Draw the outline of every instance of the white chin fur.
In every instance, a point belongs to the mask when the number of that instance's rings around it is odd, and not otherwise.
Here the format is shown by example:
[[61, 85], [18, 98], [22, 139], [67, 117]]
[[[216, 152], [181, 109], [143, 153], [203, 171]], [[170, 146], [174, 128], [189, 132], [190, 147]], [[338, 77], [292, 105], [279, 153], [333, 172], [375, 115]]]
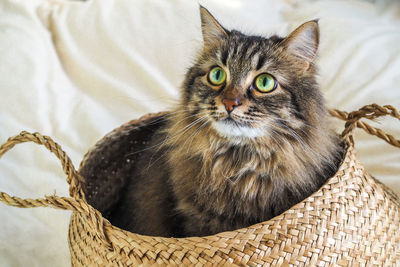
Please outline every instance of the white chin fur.
[[223, 121], [217, 121], [212, 124], [215, 130], [222, 136], [228, 138], [255, 138], [265, 136], [267, 133], [266, 129], [254, 128], [253, 128], [246, 126], [235, 125], [235, 124]]

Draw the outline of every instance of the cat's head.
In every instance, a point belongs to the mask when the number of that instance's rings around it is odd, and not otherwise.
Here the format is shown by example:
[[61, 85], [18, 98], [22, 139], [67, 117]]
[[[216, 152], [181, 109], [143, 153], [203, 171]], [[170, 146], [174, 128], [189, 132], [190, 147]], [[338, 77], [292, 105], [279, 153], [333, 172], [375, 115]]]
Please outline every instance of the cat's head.
[[252, 139], [272, 136], [276, 133], [284, 133], [303, 132], [316, 127], [325, 119], [326, 112], [323, 99], [315, 79], [315, 67], [314, 63], [319, 41], [319, 29], [317, 21], [310, 21], [303, 24], [285, 38], [274, 36], [268, 38], [257, 36], [249, 36], [235, 30], [227, 31], [205, 8], [200, 7], [202, 30], [204, 46], [194, 66], [188, 71], [184, 84], [184, 89], [182, 102], [193, 121], [208, 123], [213, 130], [222, 137], [230, 139]]

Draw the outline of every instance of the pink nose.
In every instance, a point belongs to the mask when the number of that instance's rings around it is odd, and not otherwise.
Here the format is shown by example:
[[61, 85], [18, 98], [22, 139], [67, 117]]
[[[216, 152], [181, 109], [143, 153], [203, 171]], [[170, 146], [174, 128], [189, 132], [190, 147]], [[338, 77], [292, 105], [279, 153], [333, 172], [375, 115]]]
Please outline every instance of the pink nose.
[[231, 113], [235, 107], [240, 106], [241, 104], [241, 102], [236, 98], [234, 99], [223, 99], [222, 102], [225, 106], [226, 109], [228, 113]]

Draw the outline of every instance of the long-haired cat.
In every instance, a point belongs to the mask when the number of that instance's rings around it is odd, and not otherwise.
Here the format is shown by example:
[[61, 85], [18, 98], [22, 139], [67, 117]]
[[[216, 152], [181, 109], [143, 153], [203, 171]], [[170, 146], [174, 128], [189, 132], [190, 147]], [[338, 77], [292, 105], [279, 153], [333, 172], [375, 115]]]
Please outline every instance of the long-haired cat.
[[248, 226], [271, 218], [278, 215], [314, 192], [334, 173], [341, 159], [342, 147], [336, 134], [329, 128], [324, 100], [316, 82], [316, 68], [314, 63], [319, 41], [319, 29], [317, 20], [306, 22], [295, 30], [287, 38], [250, 36], [237, 31], [226, 29], [202, 6], [200, 10], [204, 45], [194, 65], [188, 70], [183, 86], [181, 103], [166, 119], [162, 130], [153, 139], [141, 160], [142, 172], [132, 176], [122, 201], [129, 204], [129, 208], [114, 214], [114, 225], [138, 233], [157, 236], [201, 236]]

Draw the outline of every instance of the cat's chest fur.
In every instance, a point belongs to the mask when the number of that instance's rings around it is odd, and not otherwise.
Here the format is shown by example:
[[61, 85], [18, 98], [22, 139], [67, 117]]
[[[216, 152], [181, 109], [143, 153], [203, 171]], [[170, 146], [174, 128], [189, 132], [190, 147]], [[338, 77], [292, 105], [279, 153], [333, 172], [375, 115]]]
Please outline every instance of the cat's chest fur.
[[[204, 135], [204, 138], [199, 138], [193, 143], [189, 145], [180, 144], [173, 147], [169, 153], [169, 161], [172, 166], [170, 177], [177, 204], [177, 211], [185, 216], [186, 231], [198, 234], [210, 234], [218, 232], [247, 226], [253, 223], [269, 219], [288, 207], [291, 203], [299, 200], [285, 181], [285, 177], [279, 177], [286, 174], [285, 167], [280, 159], [286, 151], [277, 151], [273, 148], [259, 147], [249, 144], [221, 144], [209, 135]], [[279, 199], [283, 193], [285, 198]]]

